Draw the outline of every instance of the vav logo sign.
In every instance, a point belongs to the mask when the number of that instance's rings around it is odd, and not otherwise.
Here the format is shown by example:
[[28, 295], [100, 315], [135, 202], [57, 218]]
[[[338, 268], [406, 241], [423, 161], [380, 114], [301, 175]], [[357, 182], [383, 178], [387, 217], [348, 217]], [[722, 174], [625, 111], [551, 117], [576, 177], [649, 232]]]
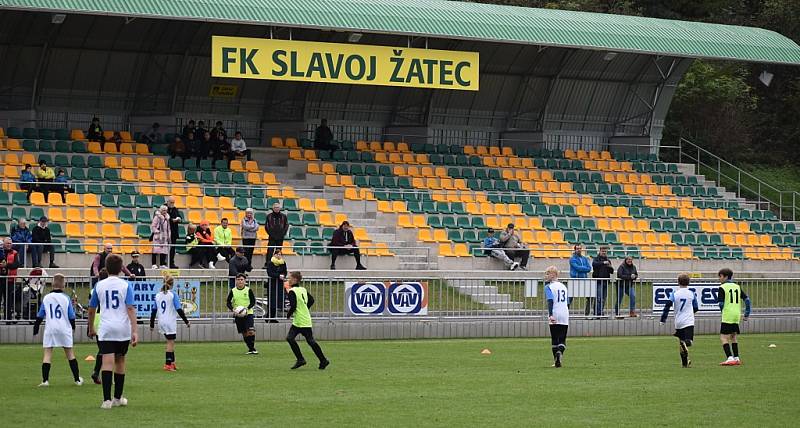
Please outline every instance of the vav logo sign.
[[385, 286], [381, 283], [357, 283], [352, 285], [349, 289], [348, 307], [351, 313], [357, 315], [374, 315], [383, 313], [385, 306]]
[[[422, 311], [425, 298], [425, 291], [421, 283], [394, 283], [389, 286], [387, 294], [388, 300], [388, 310], [390, 314], [398, 315], [413, 314], [418, 314]], [[424, 307], [427, 313], [427, 303]]]

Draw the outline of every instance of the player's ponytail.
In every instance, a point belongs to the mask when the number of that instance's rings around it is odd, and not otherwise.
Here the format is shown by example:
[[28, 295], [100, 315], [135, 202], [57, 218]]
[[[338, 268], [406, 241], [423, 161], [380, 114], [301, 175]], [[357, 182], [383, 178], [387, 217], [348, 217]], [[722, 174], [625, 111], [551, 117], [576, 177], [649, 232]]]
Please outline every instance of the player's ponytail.
[[170, 275], [166, 275], [164, 278], [164, 283], [161, 289], [161, 291], [165, 293], [171, 289], [174, 283], [174, 278]]

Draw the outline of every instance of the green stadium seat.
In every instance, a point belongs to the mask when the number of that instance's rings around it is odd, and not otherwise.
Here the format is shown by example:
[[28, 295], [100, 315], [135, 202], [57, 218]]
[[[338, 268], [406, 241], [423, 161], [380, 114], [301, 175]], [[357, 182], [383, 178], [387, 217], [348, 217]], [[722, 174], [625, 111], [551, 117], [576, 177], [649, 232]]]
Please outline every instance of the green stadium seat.
[[429, 215], [427, 219], [427, 224], [431, 227], [439, 229], [443, 227], [440, 216], [435, 216]]
[[120, 181], [119, 173], [118, 170], [114, 169], [106, 169], [103, 175], [105, 180], [110, 181]]
[[234, 206], [236, 206], [236, 208], [240, 210], [244, 210], [250, 207], [250, 202], [249, 198], [239, 197], [235, 197], [234, 202]]
[[29, 200], [28, 202], [27, 194], [24, 192], [15, 192], [12, 194], [11, 203], [13, 205], [18, 205], [16, 206], [25, 205], [29, 205]]
[[467, 242], [472, 243], [479, 242], [477, 235], [474, 230], [463, 230], [462, 233], [462, 242]]
[[447, 229], [453, 229], [457, 228], [456, 221], [456, 217], [454, 216], [448, 216], [446, 215], [442, 217], [442, 226]]
[[226, 160], [216, 160], [214, 163], [214, 169], [219, 172], [227, 172], [231, 170], [229, 170], [228, 161]]
[[[66, 239], [65, 250], [68, 253], [83, 254], [84, 252], [81, 242], [77, 239]], [[149, 237], [149, 232], [148, 235]]]
[[196, 159], [190, 158], [187, 159], [183, 161], [183, 169], [189, 170], [192, 171], [197, 171], [198, 169], [198, 165]]
[[320, 224], [315, 213], [304, 213], [302, 216], [302, 221], [303, 225], [307, 226], [311, 226], [315, 227], [320, 225]]
[[121, 222], [126, 223], [135, 223], [136, 221], [133, 214], [132, 210], [128, 209], [121, 209], [118, 213], [118, 217]]
[[473, 217], [472, 220], [472, 227], [476, 229], [486, 229], [486, 226], [483, 218], [481, 217]]
[[289, 231], [288, 238], [288, 239], [293, 240], [301, 240], [305, 239], [305, 235], [303, 229], [299, 227], [291, 227]]
[[180, 158], [170, 158], [167, 163], [168, 168], [174, 170], [182, 170], [183, 168], [183, 160]]
[[107, 194], [101, 194], [100, 204], [105, 207], [115, 208], [118, 206], [114, 195], [105, 193]]
[[140, 209], [136, 211], [136, 222], [139, 223], [143, 223], [149, 225], [152, 219], [152, 215], [149, 210], [141, 209]]
[[283, 208], [289, 211], [296, 211], [298, 210], [297, 201], [296, 199], [283, 199], [282, 204]]
[[310, 227], [312, 228], [306, 228], [305, 233], [306, 231], [306, 238], [313, 241], [319, 241], [322, 239], [321, 234], [319, 229], [315, 227]]
[[454, 230], [448, 230], [447, 235], [447, 239], [453, 242], [457, 242], [459, 243], [464, 242], [463, 237], [461, 230], [456, 229]]
[[234, 184], [241, 185], [247, 185], [248, 181], [245, 173], [243, 172], [234, 172], [232, 175], [232, 180]]
[[577, 243], [578, 239], [575, 232], [567, 231], [569, 232], [564, 232], [563, 237], [564, 240], [570, 243]]
[[302, 226], [302, 219], [300, 213], [296, 212], [290, 212], [288, 213], [287, 214], [287, 218], [290, 225], [295, 226]]

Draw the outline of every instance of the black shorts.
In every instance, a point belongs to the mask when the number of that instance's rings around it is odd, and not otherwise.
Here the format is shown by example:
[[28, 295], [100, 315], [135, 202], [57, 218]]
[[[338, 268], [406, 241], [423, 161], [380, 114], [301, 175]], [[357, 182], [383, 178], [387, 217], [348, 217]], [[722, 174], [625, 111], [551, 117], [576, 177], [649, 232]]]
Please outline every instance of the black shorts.
[[175, 334], [164, 334], [165, 338], [168, 340], [175, 340], [177, 335]]
[[720, 334], [727, 335], [734, 334], [738, 334], [740, 333], [739, 324], [737, 323], [723, 323], [725, 322], [721, 323]]
[[551, 335], [551, 342], [552, 346], [562, 345], [566, 345], [566, 339], [568, 331], [568, 325], [558, 324], [550, 324], [549, 327]]
[[675, 330], [674, 336], [680, 340], [688, 344], [693, 340], [694, 330], [694, 326], [688, 326], [683, 328]]
[[238, 333], [242, 334], [251, 329], [254, 329], [254, 314], [249, 314], [245, 317], [235, 317], [234, 319], [237, 329]]
[[126, 356], [130, 342], [128, 339], [127, 341], [98, 341], [99, 354], [103, 355], [108, 354], [113, 354], [117, 356]]

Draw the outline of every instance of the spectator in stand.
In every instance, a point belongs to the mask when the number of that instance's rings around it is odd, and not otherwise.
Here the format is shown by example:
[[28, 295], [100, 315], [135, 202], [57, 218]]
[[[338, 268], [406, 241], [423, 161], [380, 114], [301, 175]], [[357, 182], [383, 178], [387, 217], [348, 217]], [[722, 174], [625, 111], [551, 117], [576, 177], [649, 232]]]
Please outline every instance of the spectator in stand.
[[355, 270], [367, 270], [361, 263], [360, 258], [360, 252], [349, 223], [348, 221], [344, 221], [334, 232], [330, 243], [331, 263], [330, 269], [334, 271], [337, 257], [341, 255], [351, 254], [355, 257], [356, 264]]
[[136, 277], [135, 281], [144, 281], [146, 276], [145, 268], [140, 262], [140, 253], [135, 250], [131, 254], [131, 262], [127, 266], [128, 271], [134, 276]]
[[204, 120], [203, 122], [202, 120], [197, 122], [197, 127], [195, 130], [195, 135], [198, 136], [202, 136], [208, 131], [205, 127]]
[[[586, 279], [591, 271], [591, 265], [588, 259], [582, 255], [582, 246], [578, 244], [573, 247], [574, 251], [573, 254], [569, 260], [570, 268], [570, 278], [575, 279]], [[593, 301], [593, 298], [587, 297], [585, 313], [588, 317], [589, 312], [589, 308]]]
[[121, 151], [121, 144], [124, 142], [119, 131], [114, 131], [113, 135], [109, 141], [115, 143], [118, 152]]
[[242, 244], [245, 256], [248, 260], [251, 265], [252, 263], [252, 258], [257, 237], [257, 234], [259, 226], [258, 222], [254, 219], [254, 210], [248, 207], [245, 211], [245, 217], [242, 219], [240, 227], [240, 235], [242, 238]]
[[48, 226], [48, 219], [46, 216], [42, 216], [37, 224], [33, 229], [32, 234], [32, 247], [31, 245], [32, 263], [32, 267], [42, 267], [41, 263], [43, 254], [45, 252], [49, 253], [49, 268], [59, 268], [54, 262], [55, 252], [52, 245], [52, 241], [51, 232]]
[[208, 262], [205, 258], [205, 254], [204, 249], [198, 246], [199, 242], [196, 235], [197, 229], [195, 225], [191, 223], [187, 225], [187, 234], [185, 238], [185, 249], [190, 256], [190, 261], [189, 268], [196, 268], [198, 265], [202, 268], [207, 266]]
[[52, 184], [56, 178], [54, 169], [48, 166], [46, 160], [40, 160], [39, 164], [39, 168], [36, 173], [39, 190], [44, 194], [46, 200], [49, 194], [52, 189]]
[[162, 136], [160, 132], [160, 124], [155, 121], [149, 129], [142, 133], [140, 138], [140, 142], [147, 145], [150, 147], [155, 144], [159, 144], [162, 140]]
[[105, 140], [103, 134], [103, 130], [99, 123], [99, 118], [94, 117], [88, 129], [86, 136], [88, 141], [104, 142]]
[[606, 299], [609, 280], [614, 272], [614, 270], [607, 255], [608, 247], [604, 246], [601, 246], [598, 254], [592, 261], [592, 269], [593, 267], [592, 277], [599, 280], [596, 281], [596, 293], [594, 311], [594, 315], [599, 317], [604, 315], [604, 308]]
[[[106, 259], [109, 254], [113, 254], [113, 244], [108, 242], [104, 244], [104, 251], [95, 255], [90, 268], [90, 274], [92, 278], [92, 289], [100, 279], [100, 272], [106, 267]], [[124, 266], [122, 266], [122, 272], [130, 279], [135, 279], [135, 276]]]
[[19, 267], [24, 268], [26, 260], [26, 253], [29, 252], [29, 245], [32, 241], [32, 234], [27, 224], [27, 220], [23, 218], [19, 218], [16, 225], [13, 225], [10, 231], [10, 236], [14, 244], [13, 248], [18, 252], [19, 263]]
[[55, 191], [61, 194], [63, 200], [65, 200], [66, 193], [73, 193], [74, 189], [69, 186], [69, 178], [63, 168], [59, 168], [54, 183], [53, 187]]
[[327, 119], [322, 119], [319, 127], [317, 127], [315, 133], [314, 148], [320, 150], [328, 150], [333, 156], [333, 152], [339, 148], [332, 143], [334, 137], [332, 132], [327, 124]]
[[179, 269], [175, 261], [175, 255], [179, 232], [179, 225], [182, 221], [183, 214], [175, 207], [175, 196], [171, 196], [167, 198], [168, 215], [170, 230], [170, 244], [171, 244], [169, 252], [169, 265], [171, 269]]
[[236, 157], [240, 157], [244, 156], [248, 161], [252, 160], [251, 157], [251, 151], [247, 147], [246, 142], [243, 140], [241, 131], [236, 131], [234, 137], [231, 141], [231, 145], [230, 160], [234, 160]]
[[633, 263], [632, 257], [628, 256], [617, 270], [617, 275], [618, 279], [617, 284], [617, 296], [615, 306], [615, 315], [619, 318], [619, 309], [625, 294], [629, 295], [629, 316], [633, 318], [638, 316], [635, 311], [635, 288], [634, 283], [638, 278], [638, 274], [636, 266]]
[[527, 266], [530, 256], [530, 251], [522, 241], [519, 232], [515, 230], [515, 224], [510, 223], [504, 231], [500, 234], [499, 241], [507, 256], [512, 260], [520, 259], [518, 268], [522, 270], [527, 270]]
[[183, 127], [181, 136], [182, 135], [184, 138], [188, 138], [190, 132], [194, 133], [196, 129], [195, 122], [194, 120], [189, 120], [189, 122]]
[[[268, 248], [266, 257], [267, 261], [271, 258], [275, 248], [282, 247], [284, 239], [289, 228], [288, 217], [281, 210], [281, 205], [277, 202], [273, 204], [272, 210], [267, 216], [265, 227], [266, 231], [268, 234]], [[266, 263], [264, 267], [266, 270]]]
[[217, 261], [229, 261], [235, 254], [232, 244], [232, 230], [228, 227], [229, 223], [227, 218], [221, 218], [221, 224], [214, 229], [214, 243], [217, 247], [216, 254], [217, 252]]
[[186, 149], [184, 160], [189, 157], [194, 157], [199, 160], [201, 155], [201, 151], [200, 142], [195, 138], [195, 134], [193, 131], [189, 131], [186, 137], [185, 145]]
[[211, 133], [212, 139], [218, 140], [221, 134], [223, 140], [227, 140], [228, 135], [226, 131], [223, 126], [223, 122], [221, 121], [217, 121], [214, 128], [211, 131]]
[[167, 267], [167, 257], [169, 253], [169, 246], [171, 242], [171, 232], [167, 205], [162, 205], [154, 214], [151, 224], [152, 258], [152, 269], [166, 269]]
[[19, 304], [21, 299], [16, 296], [16, 289], [15, 284], [18, 268], [20, 267], [19, 258], [17, 251], [13, 249], [12, 239], [7, 237], [3, 239], [3, 246], [0, 252], [0, 285], [2, 288], [0, 291], [0, 297], [3, 301], [4, 313], [4, 320], [11, 320], [13, 315], [14, 309]]
[[288, 273], [286, 263], [282, 256], [282, 251], [279, 247], [274, 253], [271, 259], [267, 262], [266, 269], [269, 278], [268, 287], [269, 298], [268, 323], [278, 323], [279, 309], [282, 314], [284, 307], [284, 290], [283, 285]]
[[172, 158], [181, 157], [184, 161], [187, 157], [187, 148], [185, 144], [180, 136], [176, 136], [172, 142], [169, 147], [169, 153]]
[[197, 145], [199, 151], [197, 158], [198, 162], [201, 160], [208, 158], [211, 154], [212, 146], [212, 142], [211, 138], [210, 133], [206, 131], [201, 134], [202, 138]]
[[235, 254], [229, 261], [229, 288], [233, 288], [235, 285], [235, 279], [238, 274], [246, 274], [252, 270], [252, 266], [244, 255], [244, 249], [240, 247], [235, 249]]
[[30, 199], [30, 195], [33, 191], [37, 190], [36, 178], [31, 169], [32, 168], [30, 164], [25, 164], [24, 168], [20, 175], [19, 186], [21, 190], [26, 191], [28, 195], [28, 199]]
[[195, 235], [198, 241], [199, 249], [203, 255], [204, 259], [208, 261], [208, 269], [215, 269], [213, 261], [215, 259], [216, 251], [214, 243], [213, 235], [209, 227], [209, 222], [206, 220], [202, 220]]
[[212, 142], [211, 146], [212, 150], [212, 156], [215, 160], [230, 159], [230, 144], [225, 140], [225, 136], [222, 134], [217, 134], [216, 138], [212, 136]]
[[501, 248], [502, 247], [499, 241], [495, 235], [495, 231], [490, 228], [487, 232], [487, 236], [483, 242], [484, 254], [501, 261], [504, 263], [505, 267], [512, 271], [516, 269], [519, 265], [519, 263], [511, 260]]

